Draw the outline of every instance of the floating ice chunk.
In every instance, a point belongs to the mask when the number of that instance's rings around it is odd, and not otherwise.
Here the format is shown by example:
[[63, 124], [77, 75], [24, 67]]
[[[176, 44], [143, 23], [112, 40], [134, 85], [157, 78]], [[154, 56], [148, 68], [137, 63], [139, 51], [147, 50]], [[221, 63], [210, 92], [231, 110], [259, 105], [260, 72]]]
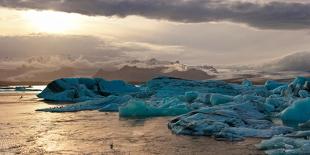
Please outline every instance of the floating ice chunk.
[[183, 105], [184, 106], [181, 105], [164, 108], [156, 107], [143, 101], [144, 100], [140, 100], [132, 99], [134, 100], [130, 100], [127, 104], [122, 105], [119, 109], [119, 113], [120, 117], [144, 117], [163, 116], [174, 116], [183, 114], [189, 112], [190, 110], [187, 106]]
[[265, 83], [265, 87], [269, 90], [273, 90], [281, 86], [287, 85], [288, 84], [284, 83], [272, 80], [267, 80]]
[[246, 137], [252, 137], [265, 138], [269, 138], [275, 135], [288, 133], [292, 132], [292, 129], [287, 127], [283, 127], [279, 126], [280, 127], [272, 127], [268, 129], [259, 129], [240, 127], [235, 127], [225, 128], [215, 135], [216, 138], [223, 138], [231, 141], [236, 140], [242, 140], [239, 138]]
[[304, 89], [310, 91], [310, 81], [306, 81], [304, 85]]
[[239, 95], [241, 96], [236, 96], [235, 98], [235, 102], [238, 103], [244, 103], [242, 102], [254, 105], [258, 111], [259, 111], [266, 114], [267, 113], [269, 113], [275, 111], [275, 106], [264, 101], [267, 100], [263, 97], [255, 95], [241, 95], [243, 96]]
[[271, 95], [273, 96], [268, 96], [270, 97], [266, 98], [266, 104], [271, 105], [276, 109], [273, 109], [277, 112], [281, 112], [282, 111], [289, 106], [290, 106], [291, 102], [292, 99], [288, 97], [285, 97], [277, 95]]
[[289, 95], [298, 96], [299, 91], [301, 90], [308, 89], [306, 88], [305, 87], [306, 83], [309, 82], [310, 82], [310, 78], [301, 77], [297, 77], [296, 79], [295, 77], [295, 80], [289, 84], [287, 89], [285, 93], [285, 95]]
[[310, 120], [308, 121], [307, 122], [298, 124], [298, 126], [302, 129], [310, 129]]
[[259, 148], [259, 149], [266, 150], [280, 149], [291, 148], [297, 148], [302, 146], [304, 142], [308, 142], [305, 140], [297, 140], [292, 138], [286, 137], [278, 137], [276, 136], [269, 140], [264, 140], [259, 144], [255, 146]]
[[238, 103], [251, 102], [259, 102], [263, 103], [265, 100], [265, 98], [260, 96], [258, 96], [255, 94], [247, 94], [245, 95], [238, 95], [234, 97], [234, 102]]
[[[48, 88], [44, 89], [39, 95], [38, 93], [38, 97], [43, 98], [46, 100], [54, 101], [71, 102], [80, 102], [90, 100], [99, 99], [103, 97], [103, 96], [95, 94], [95, 93], [88, 89], [83, 85], [77, 85], [74, 87], [60, 91], [61, 92], [53, 92], [53, 91], [49, 86], [48, 84]], [[52, 87], [52, 88], [56, 88], [57, 87]]]
[[102, 80], [99, 82], [99, 86], [100, 90], [108, 93], [115, 94], [121, 94], [134, 92], [138, 92], [139, 90], [140, 89], [134, 86], [128, 84], [123, 81], [119, 80], [115, 80], [109, 81]]
[[275, 126], [268, 120], [264, 119], [265, 115], [257, 110], [256, 105], [251, 103], [241, 103], [237, 104], [233, 102], [225, 104], [210, 107], [205, 107], [177, 117], [169, 122], [168, 126], [173, 132], [177, 134], [194, 135], [203, 135], [208, 136], [213, 135], [220, 139], [229, 140], [241, 140], [245, 137], [271, 137], [274, 135], [283, 134], [287, 133], [292, 132], [292, 128], [288, 127], [279, 126]]
[[296, 77], [293, 82], [290, 83], [290, 85], [294, 85], [296, 87], [301, 87], [302, 88], [306, 82], [310, 81], [310, 78], [300, 77]]
[[203, 108], [201, 107], [206, 107], [207, 105], [203, 103], [199, 102], [194, 102], [190, 104], [191, 109], [195, 110], [196, 109]]
[[310, 93], [306, 90], [299, 90], [298, 95], [303, 98], [305, 98], [310, 97]]
[[103, 79], [97, 78], [63, 78], [50, 82], [47, 87], [37, 96], [46, 100], [57, 101], [78, 102], [97, 99], [105, 96], [114, 95], [127, 94], [135, 92], [139, 92], [140, 89], [132, 85], [126, 83], [122, 81], [107, 81]]
[[263, 86], [257, 85], [259, 86], [246, 86], [234, 84], [230, 84], [241, 93], [237, 94], [240, 95], [255, 95], [264, 97], [268, 97], [270, 95], [270, 91], [269, 91]]
[[259, 104], [264, 108], [261, 108], [265, 110], [264, 111], [268, 113], [273, 112], [275, 111], [275, 107], [273, 105], [266, 103], [262, 104]]
[[253, 85], [252, 81], [246, 79], [244, 80], [243, 80], [242, 84], [243, 86], [252, 87]]
[[202, 103], [209, 105], [212, 104], [210, 102], [210, 98], [212, 94], [206, 93], [203, 93], [199, 94], [198, 99], [197, 97], [196, 101]]
[[266, 150], [265, 153], [269, 155], [303, 155], [310, 154], [310, 140], [302, 139], [296, 139], [288, 137], [276, 136], [271, 139], [267, 140], [263, 140], [261, 143], [256, 145], [257, 148], [262, 150]]
[[233, 101], [233, 97], [231, 96], [219, 94], [212, 94], [210, 98], [210, 103], [213, 105], [225, 104], [226, 103], [231, 102]]
[[263, 86], [258, 86], [254, 87], [254, 91], [253, 89], [254, 94], [258, 96], [267, 97], [271, 95], [270, 91], [269, 91]]
[[199, 94], [198, 92], [190, 91], [185, 93], [185, 97], [186, 101], [190, 103], [194, 101], [196, 99], [198, 99], [196, 98], [200, 95]]
[[310, 120], [310, 98], [304, 98], [306, 99], [301, 99], [296, 101], [290, 106], [283, 111], [281, 113], [281, 118], [283, 122], [284, 123], [288, 125], [292, 125], [306, 122], [306, 121]]
[[163, 98], [176, 96], [183, 95], [187, 92], [191, 91], [195, 91], [201, 93], [220, 93], [226, 95], [236, 95], [240, 92], [239, 91], [233, 87], [232, 86], [232, 85], [227, 83], [223, 81], [212, 80], [206, 81], [201, 81], [187, 80], [175, 78], [167, 77], [158, 77], [160, 78], [155, 78], [147, 82], [143, 87], [147, 87], [153, 94], [153, 98]]
[[302, 138], [306, 139], [310, 137], [310, 130], [306, 130], [308, 131], [297, 131], [293, 133], [285, 135], [285, 136], [290, 137], [298, 138]]
[[284, 85], [280, 86], [272, 90], [272, 93], [275, 94], [279, 94], [284, 95], [286, 90], [288, 89], [288, 85]]
[[130, 100], [131, 98], [131, 96], [127, 96], [110, 96], [102, 99], [90, 100], [83, 102], [79, 102], [79, 103], [62, 106], [55, 107], [49, 108], [39, 109], [35, 111], [55, 112], [74, 112], [86, 110], [95, 110], [102, 109], [99, 111], [104, 111], [105, 108], [108, 111], [113, 111], [113, 106], [120, 105]]

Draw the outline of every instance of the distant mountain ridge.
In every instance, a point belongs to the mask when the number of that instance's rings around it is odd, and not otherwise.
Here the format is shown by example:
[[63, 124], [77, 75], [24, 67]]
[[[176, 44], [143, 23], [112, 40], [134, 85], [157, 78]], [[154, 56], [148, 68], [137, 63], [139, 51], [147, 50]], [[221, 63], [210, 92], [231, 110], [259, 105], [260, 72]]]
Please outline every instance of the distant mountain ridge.
[[212, 66], [207, 65], [201, 66], [192, 66], [183, 64], [178, 61], [173, 62], [171, 61], [164, 61], [153, 58], [146, 60], [141, 60], [97, 61], [93, 62], [82, 57], [76, 58], [57, 56], [47, 56], [45, 57], [40, 56], [36, 57], [32, 57], [23, 61], [2, 61], [0, 64], [4, 69], [0, 69], [3, 74], [0, 75], [0, 81], [9, 81], [13, 82], [24, 81], [30, 81], [47, 82], [58, 78], [69, 77], [99, 77], [111, 80], [119, 79], [131, 82], [143, 82], [158, 76], [169, 76], [188, 79], [199, 80], [204, 80], [215, 76], [219, 72]]
[[130, 60], [125, 62], [119, 69], [115, 70], [110, 70], [100, 69], [97, 73], [92, 76], [95, 77], [101, 77], [109, 80], [118, 79], [127, 81], [132, 82], [143, 82], [159, 76], [168, 76], [187, 79], [196, 80], [204, 80], [209, 79], [213, 77], [218, 73], [216, 69], [212, 66], [205, 65], [203, 66], [191, 66], [180, 63], [180, 61], [170, 62], [172, 61], [163, 61], [152, 58], [144, 61], [140, 60]]
[[166, 67], [162, 67], [146, 68], [141, 68], [134, 66], [125, 66], [121, 68], [122, 69], [111, 71], [106, 71], [102, 69], [101, 69], [93, 76], [96, 77], [101, 77], [110, 80], [117, 79], [124, 80], [130, 82], [143, 82], [159, 76], [168, 76], [187, 79], [198, 80], [205, 80], [215, 76], [211, 75], [210, 75], [205, 72], [204, 71], [192, 68], [182, 71], [175, 70], [168, 72], [164, 71], [170, 68]]

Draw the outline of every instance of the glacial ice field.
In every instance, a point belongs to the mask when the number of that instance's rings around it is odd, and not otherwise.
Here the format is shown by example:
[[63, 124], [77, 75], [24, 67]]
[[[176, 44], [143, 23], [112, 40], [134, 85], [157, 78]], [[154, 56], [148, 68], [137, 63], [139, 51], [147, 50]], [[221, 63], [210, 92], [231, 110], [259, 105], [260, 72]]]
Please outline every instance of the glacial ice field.
[[65, 105], [61, 105], [50, 108], [41, 108], [36, 110], [39, 111], [59, 113], [64, 112], [73, 112], [89, 110], [96, 110], [102, 112], [118, 112], [119, 116], [123, 118], [142, 118], [160, 116], [176, 116], [168, 122], [168, 128], [174, 133], [178, 135], [205, 136], [213, 137], [217, 140], [238, 141], [243, 140], [247, 137], [263, 138], [267, 139], [256, 147], [263, 150], [268, 154], [276, 155], [279, 154], [310, 154], [310, 142], [309, 138], [310, 134], [310, 78], [300, 77], [296, 77], [292, 82], [281, 82], [269, 80], [263, 85], [254, 85], [250, 80], [245, 80], [240, 84], [226, 82], [217, 80], [199, 81], [188, 80], [169, 77], [159, 77], [153, 79], [138, 87], [119, 80], [109, 81], [99, 78], [65, 78], [56, 80], [51, 83], [37, 96], [46, 100], [57, 102], [72, 102], [75, 104]]

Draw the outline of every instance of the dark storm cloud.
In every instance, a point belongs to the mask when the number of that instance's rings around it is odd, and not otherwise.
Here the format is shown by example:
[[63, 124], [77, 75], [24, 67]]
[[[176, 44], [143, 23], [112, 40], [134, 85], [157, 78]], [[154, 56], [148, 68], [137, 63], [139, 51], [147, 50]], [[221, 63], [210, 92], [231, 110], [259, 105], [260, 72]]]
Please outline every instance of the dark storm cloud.
[[229, 21], [241, 23], [245, 23], [254, 27], [272, 29], [301, 29], [310, 28], [310, 4], [306, 3], [287, 1], [281, 1], [261, 3], [229, 1], [225, 0], [0, 0], [0, 6], [12, 8], [25, 9], [49, 9], [67, 12], [71, 12], [94, 16], [94, 15], [103, 16], [115, 16], [124, 17], [130, 15], [136, 15], [143, 16], [147, 18], [158, 19], [162, 19], [179, 22], [189, 22], [191, 23], [217, 21]]

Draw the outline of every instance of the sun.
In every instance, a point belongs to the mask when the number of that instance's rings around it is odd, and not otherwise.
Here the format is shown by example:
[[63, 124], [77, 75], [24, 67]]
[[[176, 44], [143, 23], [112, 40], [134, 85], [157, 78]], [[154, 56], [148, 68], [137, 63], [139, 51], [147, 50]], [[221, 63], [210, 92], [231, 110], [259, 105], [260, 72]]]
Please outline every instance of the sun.
[[80, 25], [78, 16], [79, 15], [60, 12], [50, 11], [38, 11], [30, 10], [23, 13], [23, 16], [27, 23], [34, 29], [38, 32], [55, 33], [64, 33], [69, 31], [76, 30], [79, 26]]

